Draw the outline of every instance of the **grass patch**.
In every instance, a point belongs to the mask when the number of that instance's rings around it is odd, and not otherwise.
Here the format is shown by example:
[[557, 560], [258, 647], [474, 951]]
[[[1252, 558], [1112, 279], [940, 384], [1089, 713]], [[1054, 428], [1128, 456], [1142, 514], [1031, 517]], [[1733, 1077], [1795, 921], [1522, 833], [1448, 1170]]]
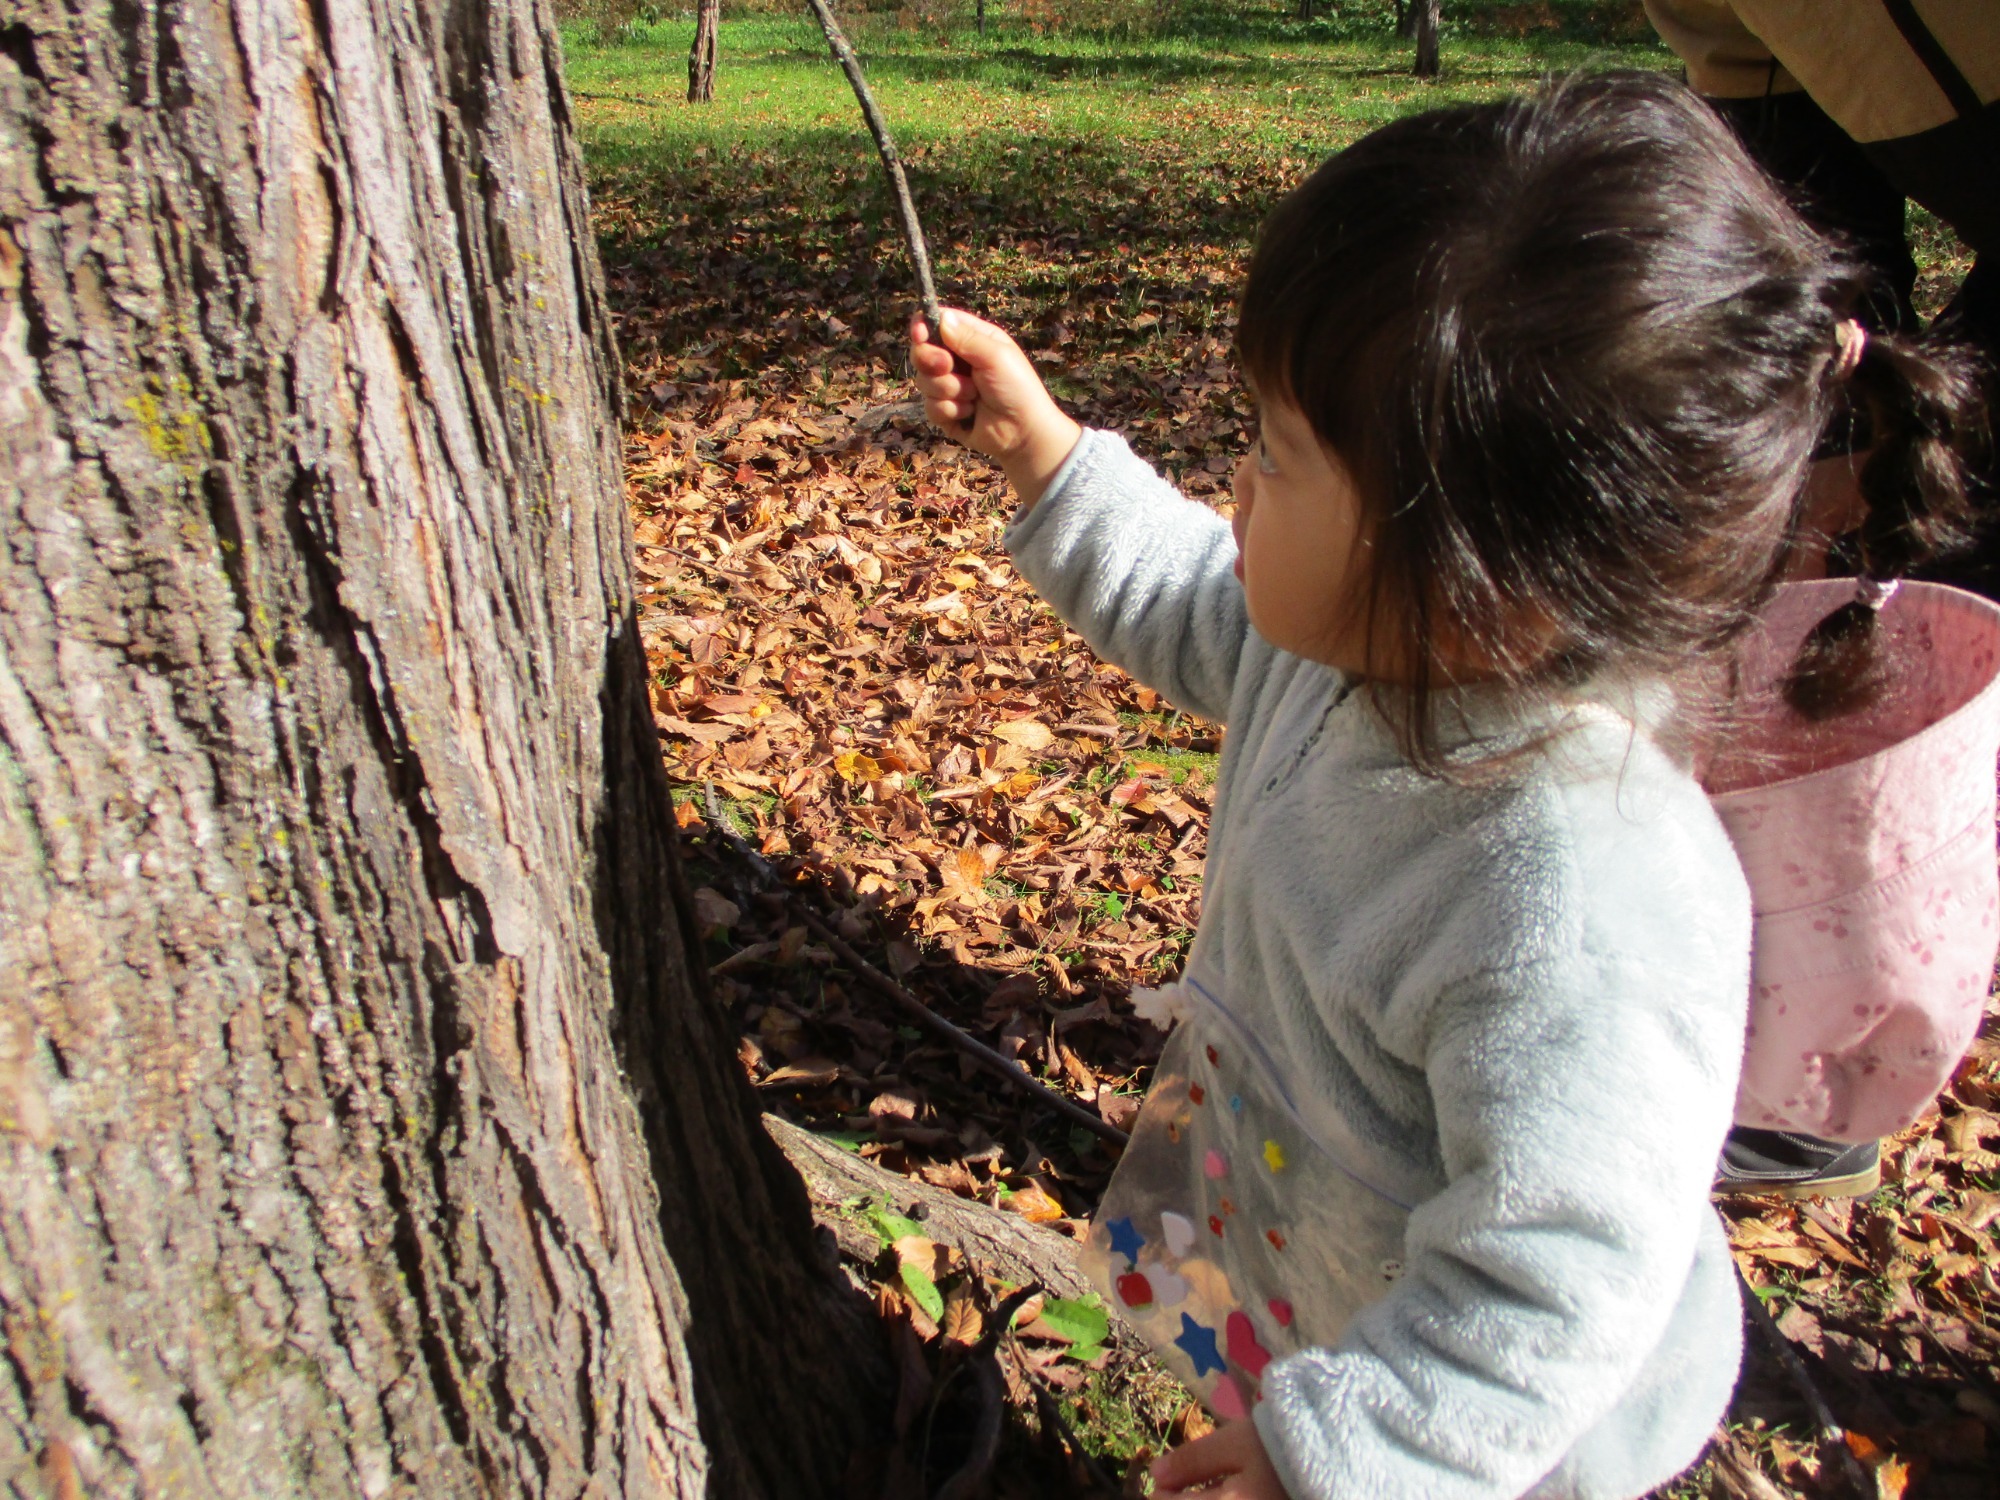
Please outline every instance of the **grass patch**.
[[1220, 759], [1219, 753], [1153, 746], [1146, 749], [1130, 752], [1116, 774], [1122, 777], [1133, 775], [1139, 765], [1163, 766], [1168, 771], [1175, 786], [1195, 790], [1214, 784]]

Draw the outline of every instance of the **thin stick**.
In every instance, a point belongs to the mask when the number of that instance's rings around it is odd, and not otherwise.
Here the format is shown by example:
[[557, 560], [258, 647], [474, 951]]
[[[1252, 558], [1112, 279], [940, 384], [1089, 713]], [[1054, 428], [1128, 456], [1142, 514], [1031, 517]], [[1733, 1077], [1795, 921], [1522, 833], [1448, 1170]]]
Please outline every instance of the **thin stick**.
[[1874, 1495], [1876, 1486], [1846, 1440], [1845, 1431], [1792, 1344], [1778, 1328], [1769, 1311], [1738, 1266], [1737, 1277], [1745, 1306], [1753, 1322], [1809, 1409], [1820, 1431], [1822, 1448], [1832, 1450], [1833, 1462], [1858, 1500]]
[[841, 65], [855, 93], [899, 203], [904, 235], [917, 278], [924, 315], [932, 340], [941, 344], [940, 308], [924, 236], [901, 161], [885, 121], [869, 89], [855, 53], [825, 0], [807, 0], [835, 57]]
[[1020, 1063], [977, 1039], [941, 1016], [904, 987], [872, 965], [781, 882], [775, 870], [729, 826], [723, 818], [712, 782], [705, 784], [709, 825], [749, 862], [762, 880], [785, 893], [794, 914], [867, 984], [903, 1009], [915, 1024], [961, 1052], [986, 1069], [1109, 1143], [1123, 1146], [1130, 1140], [1126, 1132], [1033, 1078]]

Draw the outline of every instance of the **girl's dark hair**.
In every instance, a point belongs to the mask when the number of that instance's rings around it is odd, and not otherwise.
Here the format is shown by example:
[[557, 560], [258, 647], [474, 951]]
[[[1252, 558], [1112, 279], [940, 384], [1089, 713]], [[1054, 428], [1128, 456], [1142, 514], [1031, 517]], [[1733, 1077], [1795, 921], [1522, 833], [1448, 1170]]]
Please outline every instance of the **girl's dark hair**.
[[[1372, 558], [1365, 610], [1369, 660], [1413, 687], [1381, 700], [1414, 764], [1443, 769], [1431, 694], [1458, 657], [1514, 686], [1549, 689], [1604, 672], [1673, 677], [1738, 636], [1768, 596], [1798, 527], [1799, 503], [1816, 441], [1850, 394], [1871, 418], [1877, 443], [1860, 476], [1870, 513], [1860, 541], [1866, 571], [1895, 576], [1961, 534], [1967, 502], [1959, 449], [1975, 428], [1978, 391], [1965, 355], [1876, 333], [1851, 377], [1840, 379], [1838, 322], [1863, 301], [1868, 277], [1860, 263], [1809, 227], [1698, 96], [1658, 74], [1614, 73], [1557, 82], [1533, 97], [1424, 113], [1387, 126], [1331, 159], [1278, 205], [1263, 228], [1243, 295], [1238, 340], [1245, 368], [1263, 393], [1290, 401], [1357, 479]], [[1845, 644], [1802, 661], [1800, 705], [1833, 704], [1868, 671], [1871, 611], [1829, 632]]]

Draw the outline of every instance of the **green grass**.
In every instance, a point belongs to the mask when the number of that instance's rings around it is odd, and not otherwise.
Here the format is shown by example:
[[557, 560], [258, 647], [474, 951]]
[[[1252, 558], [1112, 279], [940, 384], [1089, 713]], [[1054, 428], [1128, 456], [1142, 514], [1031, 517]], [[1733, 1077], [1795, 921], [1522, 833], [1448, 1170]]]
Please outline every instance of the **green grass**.
[[[1150, 31], [1034, 32], [997, 4], [989, 30], [899, 28], [891, 12], [852, 15], [853, 36], [909, 166], [943, 294], [1015, 325], [1087, 317], [1132, 329], [1117, 362], [1140, 383], [1173, 366], [1190, 332], [1226, 335], [1243, 258], [1269, 205], [1319, 160], [1385, 121], [1436, 105], [1514, 93], [1553, 73], [1609, 67], [1676, 68], [1633, 0], [1456, 0], [1448, 9], [1441, 78], [1427, 83], [1410, 77], [1411, 45], [1394, 36], [1390, 0], [1340, 0], [1337, 15], [1302, 24], [1285, 3], [1188, 0]], [[690, 19], [634, 23], [605, 38], [589, 25], [566, 29], [567, 64], [616, 300], [647, 315], [624, 319], [619, 333], [633, 371], [651, 379], [768, 377], [774, 366], [755, 342], [760, 320], [803, 324], [778, 340], [818, 347], [779, 357], [808, 390], [838, 374], [838, 358], [812, 324], [831, 310], [854, 329], [847, 350], [887, 351], [899, 334], [909, 284], [887, 187], [846, 82], [803, 9], [724, 20], [716, 102], [694, 107], [683, 100]], [[1918, 212], [1912, 240], [1927, 273], [1918, 296], [1931, 311], [1954, 284], [1963, 259], [1949, 234]], [[1082, 409], [1111, 398], [1105, 367], [1068, 359], [1046, 371], [1059, 396]], [[1141, 312], [1161, 315], [1141, 335]]]
[[[856, 17], [855, 39], [873, 88], [907, 153], [920, 165], [942, 155], [973, 175], [1015, 168], [1007, 148], [1029, 142], [1093, 143], [1116, 154], [1132, 146], [1169, 142], [1179, 151], [1245, 147], [1323, 155], [1379, 123], [1448, 100], [1480, 98], [1525, 87], [1545, 74], [1583, 67], [1671, 65], [1632, 7], [1553, 2], [1536, 6], [1457, 6], [1444, 43], [1444, 75], [1432, 84], [1408, 76], [1410, 45], [1394, 37], [1388, 5], [1345, 4], [1339, 17], [1299, 24], [1285, 7], [1183, 7], [1174, 26], [1151, 35], [1037, 34], [1000, 16], [985, 37], [899, 29], [885, 18]], [[856, 106], [814, 25], [802, 12], [724, 21], [716, 102], [691, 108], [682, 101], [691, 21], [635, 24], [608, 41], [584, 27], [566, 35], [570, 83], [581, 94], [618, 94], [661, 107], [586, 97], [578, 106], [587, 146], [599, 171], [620, 172], [666, 156], [782, 149], [838, 166], [874, 165]]]
[[1216, 778], [1220, 757], [1219, 753], [1153, 746], [1142, 750], [1128, 752], [1116, 773], [1120, 777], [1134, 775], [1136, 767], [1149, 764], [1166, 768], [1175, 787], [1191, 785], [1192, 791], [1213, 785]]

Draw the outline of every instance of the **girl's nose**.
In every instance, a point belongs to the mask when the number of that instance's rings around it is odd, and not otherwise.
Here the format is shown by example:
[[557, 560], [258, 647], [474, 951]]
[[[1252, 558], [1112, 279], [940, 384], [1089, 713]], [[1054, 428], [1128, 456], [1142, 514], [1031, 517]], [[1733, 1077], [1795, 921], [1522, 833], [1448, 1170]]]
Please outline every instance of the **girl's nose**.
[[1232, 476], [1232, 493], [1235, 505], [1232, 527], [1239, 551], [1243, 550], [1254, 496], [1255, 481], [1253, 471], [1254, 455], [1246, 455], [1239, 459]]

